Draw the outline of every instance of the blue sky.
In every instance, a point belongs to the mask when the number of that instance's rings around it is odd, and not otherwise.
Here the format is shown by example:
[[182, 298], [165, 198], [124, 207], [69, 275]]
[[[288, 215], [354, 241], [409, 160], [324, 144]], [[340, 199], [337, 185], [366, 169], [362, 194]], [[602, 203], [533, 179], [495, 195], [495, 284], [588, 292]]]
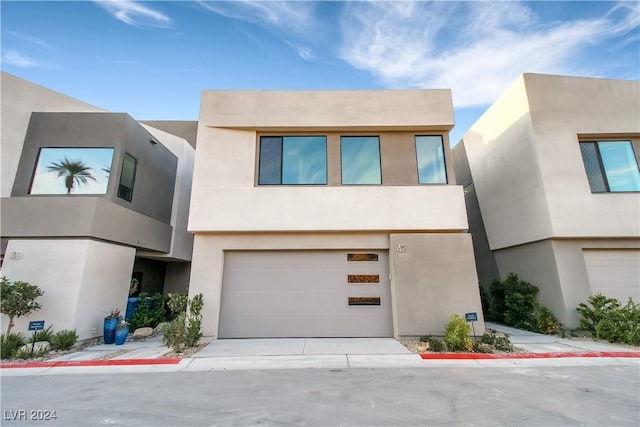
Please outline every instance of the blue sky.
[[362, 2], [258, 1], [105, 1], [37, 2], [1, 1], [2, 70], [111, 111], [127, 112], [139, 120], [198, 120], [201, 90], [211, 89], [343, 89], [452, 88], [457, 123], [451, 138], [453, 144], [493, 100], [523, 72], [532, 72], [639, 80], [640, 76], [640, 2], [552, 1], [521, 2], [517, 1]]

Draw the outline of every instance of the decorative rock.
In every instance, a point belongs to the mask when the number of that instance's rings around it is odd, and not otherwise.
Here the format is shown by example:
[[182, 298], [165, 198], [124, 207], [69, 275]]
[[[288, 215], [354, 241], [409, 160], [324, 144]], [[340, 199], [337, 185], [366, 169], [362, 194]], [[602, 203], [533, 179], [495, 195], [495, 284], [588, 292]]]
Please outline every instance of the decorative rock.
[[420, 342], [420, 343], [418, 346], [418, 351], [419, 353], [423, 353], [426, 352], [429, 347], [429, 344], [426, 342]]
[[[50, 349], [50, 343], [46, 341], [37, 341], [33, 347], [34, 349], [34, 353], [36, 353], [42, 351], [49, 351]], [[20, 350], [28, 352], [30, 352], [32, 348], [32, 343], [28, 343], [28, 344], [23, 345]]]
[[133, 334], [134, 337], [146, 337], [150, 336], [153, 332], [153, 328], [149, 327], [143, 327], [135, 330]]

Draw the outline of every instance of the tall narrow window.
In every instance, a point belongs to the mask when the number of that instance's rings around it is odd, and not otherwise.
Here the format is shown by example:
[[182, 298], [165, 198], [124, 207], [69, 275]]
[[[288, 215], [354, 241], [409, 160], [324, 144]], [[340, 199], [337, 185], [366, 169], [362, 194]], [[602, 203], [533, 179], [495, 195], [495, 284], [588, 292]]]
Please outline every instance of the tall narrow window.
[[132, 195], [134, 186], [137, 164], [137, 159], [128, 153], [125, 153], [124, 155], [121, 174], [118, 189], [118, 197], [130, 202], [132, 199]]
[[347, 137], [341, 137], [341, 160], [342, 184], [381, 184], [381, 172], [380, 153], [379, 138], [376, 136], [349, 136]]
[[415, 138], [418, 169], [419, 184], [446, 184], [447, 182], [443, 142], [442, 136], [438, 135], [432, 136], [416, 136]]
[[591, 191], [595, 193], [604, 192], [625, 192], [640, 191], [640, 173], [633, 149], [630, 141], [598, 141], [596, 142], [580, 142], [580, 148]]
[[327, 184], [327, 161], [326, 136], [266, 136], [260, 138], [258, 185], [264, 185], [283, 184], [287, 185], [302, 184]]

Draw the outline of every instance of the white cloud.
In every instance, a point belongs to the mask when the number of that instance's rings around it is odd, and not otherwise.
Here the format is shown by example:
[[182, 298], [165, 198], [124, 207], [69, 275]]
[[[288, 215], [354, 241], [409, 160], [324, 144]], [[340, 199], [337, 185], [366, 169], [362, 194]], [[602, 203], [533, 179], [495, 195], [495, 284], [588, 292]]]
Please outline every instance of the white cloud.
[[288, 41], [292, 35], [303, 39], [317, 35], [319, 23], [314, 16], [314, 6], [312, 2], [302, 1], [279, 1], [243, 0], [241, 1], [200, 1], [199, 3], [205, 10], [227, 17], [259, 25], [279, 34], [292, 49], [303, 59], [309, 61], [314, 57], [312, 48], [306, 44]]
[[169, 27], [171, 23], [171, 19], [164, 14], [138, 2], [129, 0], [100, 0], [95, 2], [105, 9], [117, 19], [127, 24], [134, 26], [146, 26]]
[[40, 64], [35, 60], [22, 54], [17, 51], [13, 50], [9, 50], [2, 53], [2, 62], [8, 65], [19, 67], [28, 68], [40, 66]]
[[15, 31], [7, 30], [6, 35], [19, 39], [26, 42], [31, 45], [36, 47], [42, 50], [50, 50], [50, 45], [43, 40], [28, 34], [23, 33]]
[[522, 72], [534, 72], [576, 74], [575, 59], [582, 49], [609, 37], [626, 34], [638, 28], [638, 8], [624, 3], [614, 6], [608, 14], [587, 20], [577, 20], [543, 24], [530, 8], [519, 2], [355, 2], [346, 4], [341, 27], [343, 39], [340, 56], [354, 67], [368, 71], [390, 87], [452, 88], [456, 106], [465, 107], [490, 104]]

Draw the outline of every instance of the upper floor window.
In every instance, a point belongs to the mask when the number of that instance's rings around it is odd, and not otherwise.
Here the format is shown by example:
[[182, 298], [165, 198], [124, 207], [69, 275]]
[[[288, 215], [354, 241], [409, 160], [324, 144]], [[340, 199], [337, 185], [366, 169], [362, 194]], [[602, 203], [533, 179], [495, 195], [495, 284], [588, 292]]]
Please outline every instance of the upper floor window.
[[289, 185], [300, 184], [327, 184], [327, 145], [325, 136], [262, 136], [260, 140], [259, 157], [259, 174], [258, 185], [281, 184]]
[[343, 136], [341, 139], [341, 160], [342, 184], [381, 184], [381, 169], [379, 139], [377, 136]]
[[130, 202], [132, 198], [137, 166], [137, 159], [128, 153], [125, 153], [124, 155], [118, 190], [118, 197]]
[[106, 194], [107, 190], [114, 150], [113, 148], [87, 148], [65, 147], [56, 148], [44, 147], [39, 150], [38, 158], [29, 194], [47, 194], [51, 195], [60, 194]]
[[580, 142], [580, 148], [591, 191], [595, 193], [604, 192], [619, 192], [640, 191], [640, 172], [631, 141], [599, 141], [595, 142]]
[[418, 180], [420, 184], [446, 184], [447, 180], [444, 153], [443, 140], [442, 135], [434, 135], [426, 136], [420, 135], [415, 137], [416, 150], [418, 169]]

